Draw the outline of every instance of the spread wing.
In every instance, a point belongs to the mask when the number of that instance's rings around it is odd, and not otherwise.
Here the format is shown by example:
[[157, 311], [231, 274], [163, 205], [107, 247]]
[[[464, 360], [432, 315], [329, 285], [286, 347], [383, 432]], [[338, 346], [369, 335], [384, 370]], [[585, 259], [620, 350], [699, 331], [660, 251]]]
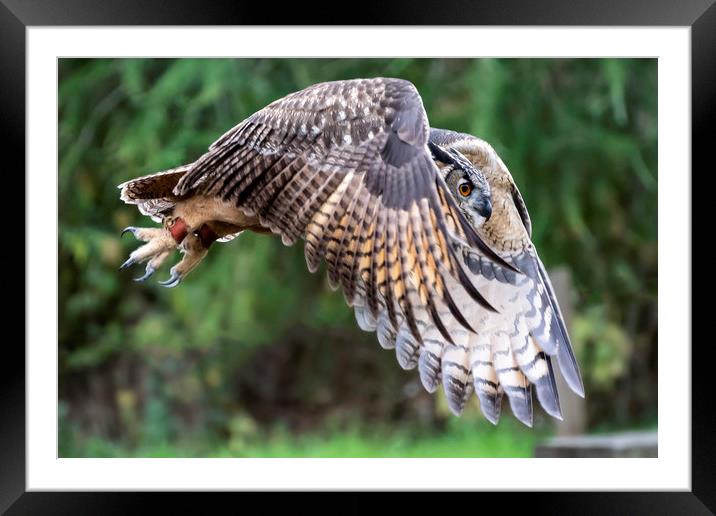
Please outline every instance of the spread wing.
[[457, 209], [427, 147], [429, 127], [422, 101], [414, 86], [405, 80], [378, 78], [321, 83], [279, 99], [224, 134], [182, 177], [173, 192], [179, 196], [194, 194], [217, 196], [233, 202], [278, 234], [288, 246], [304, 238], [307, 267], [314, 272], [324, 258], [332, 286], [341, 286], [348, 304], [364, 307], [373, 318], [384, 312], [394, 329], [404, 321], [413, 339], [422, 342], [416, 311], [449, 343], [454, 339], [447, 326], [456, 320], [462, 328], [472, 328], [453, 298], [458, 294], [467, 296], [471, 303], [494, 311], [465, 272], [454, 241], [466, 242], [477, 256], [512, 268], [489, 248]]
[[532, 390], [534, 385], [539, 402], [550, 415], [561, 418], [558, 394], [551, 359], [555, 357], [570, 388], [580, 396], [584, 395], [582, 382], [566, 328], [551, 283], [531, 241], [531, 225], [526, 206], [507, 168], [491, 146], [474, 136], [432, 128], [429, 141], [445, 148], [454, 148], [471, 160], [485, 175], [491, 187], [493, 207], [492, 217], [476, 231], [503, 258], [525, 273], [517, 274], [474, 252], [470, 247], [460, 246], [461, 259], [467, 268], [472, 283], [498, 311], [492, 312], [476, 307], [462, 296], [456, 295], [455, 301], [476, 331], [471, 333], [453, 325], [447, 328], [456, 337], [453, 342], [445, 341], [423, 312], [417, 318], [423, 342], [414, 339], [404, 324], [394, 327], [383, 312], [375, 319], [362, 307], [356, 306], [356, 320], [364, 330], [376, 330], [382, 347], [394, 348], [400, 365], [407, 369], [418, 367], [423, 386], [432, 393], [442, 383], [451, 410], [459, 415], [473, 391], [477, 393], [483, 414], [495, 424], [500, 418], [502, 396], [506, 393], [514, 415], [528, 426], [533, 420]]

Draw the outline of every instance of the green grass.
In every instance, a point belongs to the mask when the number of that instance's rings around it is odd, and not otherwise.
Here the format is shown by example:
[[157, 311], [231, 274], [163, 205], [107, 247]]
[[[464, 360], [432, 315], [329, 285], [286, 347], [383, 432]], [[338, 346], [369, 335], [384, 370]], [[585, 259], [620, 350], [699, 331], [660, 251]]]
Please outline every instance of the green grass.
[[284, 429], [276, 428], [266, 432], [236, 432], [224, 441], [188, 440], [144, 442], [134, 446], [121, 442], [110, 441], [96, 436], [66, 435], [61, 440], [60, 457], [196, 457], [319, 458], [432, 457], [444, 458], [481, 457], [531, 457], [536, 444], [548, 435], [547, 428], [529, 429], [506, 417], [497, 427], [481, 420], [449, 420], [444, 430], [433, 430], [407, 425], [398, 429], [380, 428], [374, 430], [355, 425], [345, 429], [316, 431], [295, 435]]

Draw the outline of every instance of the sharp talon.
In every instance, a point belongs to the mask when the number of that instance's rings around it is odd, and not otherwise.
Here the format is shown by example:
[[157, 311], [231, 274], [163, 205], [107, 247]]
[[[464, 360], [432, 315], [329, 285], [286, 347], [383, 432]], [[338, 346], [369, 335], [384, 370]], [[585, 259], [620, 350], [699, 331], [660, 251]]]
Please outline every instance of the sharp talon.
[[158, 282], [158, 283], [166, 288], [172, 288], [176, 286], [180, 283], [182, 278], [176, 272], [172, 272], [170, 278], [167, 280]]
[[135, 227], [130, 226], [123, 229], [120, 236], [123, 236], [125, 233], [130, 232], [134, 235], [135, 235], [135, 231], [138, 229]]
[[131, 257], [125, 261], [119, 268], [119, 270], [121, 270], [130, 266], [134, 264], [135, 262], [134, 258], [132, 257]]
[[135, 282], [141, 282], [145, 281], [152, 276], [156, 269], [149, 264], [148, 264], [146, 268], [145, 274], [142, 276], [134, 279]]

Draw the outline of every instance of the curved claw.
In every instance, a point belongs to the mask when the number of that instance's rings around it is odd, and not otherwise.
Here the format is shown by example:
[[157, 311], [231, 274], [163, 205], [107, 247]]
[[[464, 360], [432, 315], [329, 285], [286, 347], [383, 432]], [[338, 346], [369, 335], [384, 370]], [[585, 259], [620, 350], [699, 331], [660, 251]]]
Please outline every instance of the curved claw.
[[136, 237], [136, 234], [137, 228], [132, 226], [128, 226], [121, 231], [120, 237], [124, 235], [125, 233], [130, 232]]
[[125, 268], [129, 267], [135, 263], [137, 261], [132, 257], [130, 256], [124, 263], [120, 265], [119, 270], [125, 269]]
[[182, 279], [181, 276], [174, 271], [172, 271], [169, 279], [165, 281], [162, 281], [158, 282], [158, 283], [166, 288], [172, 288], [176, 286], [180, 283]]
[[141, 282], [145, 281], [152, 276], [156, 269], [149, 264], [148, 264], [145, 270], [145, 274], [142, 276], [134, 279], [135, 282]]

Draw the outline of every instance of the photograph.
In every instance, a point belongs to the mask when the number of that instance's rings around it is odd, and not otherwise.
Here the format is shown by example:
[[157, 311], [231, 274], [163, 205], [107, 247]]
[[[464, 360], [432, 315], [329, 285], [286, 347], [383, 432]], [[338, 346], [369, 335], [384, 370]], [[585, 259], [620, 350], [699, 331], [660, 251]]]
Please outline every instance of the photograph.
[[59, 57], [57, 61], [57, 333], [57, 458], [658, 458], [658, 97], [658, 58], [397, 58]]

